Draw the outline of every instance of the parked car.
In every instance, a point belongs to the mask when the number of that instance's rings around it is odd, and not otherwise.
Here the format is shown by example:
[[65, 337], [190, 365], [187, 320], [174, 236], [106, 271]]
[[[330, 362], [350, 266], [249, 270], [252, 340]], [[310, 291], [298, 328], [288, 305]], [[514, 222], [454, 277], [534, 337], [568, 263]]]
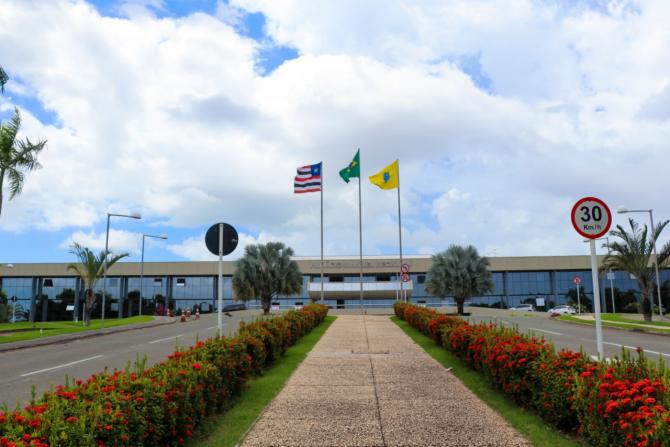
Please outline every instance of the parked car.
[[241, 310], [246, 310], [247, 308], [245, 303], [234, 303], [232, 304], [224, 305], [223, 310], [225, 312]]
[[556, 315], [567, 314], [571, 315], [576, 314], [576, 310], [574, 307], [567, 305], [560, 305], [553, 308], [548, 311], [551, 315]]
[[535, 309], [533, 305], [531, 304], [520, 304], [516, 306], [510, 308], [510, 310], [522, 311], [526, 311], [531, 312], [535, 311]]

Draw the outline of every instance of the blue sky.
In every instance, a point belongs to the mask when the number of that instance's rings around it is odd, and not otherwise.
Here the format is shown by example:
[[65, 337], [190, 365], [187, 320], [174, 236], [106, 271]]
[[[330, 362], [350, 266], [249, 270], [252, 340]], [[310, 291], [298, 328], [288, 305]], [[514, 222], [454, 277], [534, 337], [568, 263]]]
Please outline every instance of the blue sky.
[[[0, 100], [0, 119], [8, 119], [15, 105], [23, 111], [23, 136], [48, 139], [47, 150], [39, 157], [44, 169], [27, 175], [25, 193], [4, 205], [0, 221], [0, 262], [58, 262], [72, 260], [67, 247], [72, 239], [99, 249], [104, 242], [106, 212], [142, 211], [142, 221], [113, 219], [110, 245], [138, 260], [142, 233], [169, 234], [169, 242], [153, 241], [147, 246], [147, 260], [209, 259], [202, 238], [210, 224], [223, 220], [236, 226], [242, 238], [238, 256], [247, 244], [281, 239], [305, 257], [319, 254], [319, 196], [296, 197], [290, 189], [296, 166], [324, 162], [325, 255], [355, 255], [358, 249], [357, 192], [354, 184], [345, 184], [336, 176], [360, 146], [364, 177], [400, 158], [404, 253], [432, 254], [452, 244], [475, 244], [481, 253], [504, 255], [585, 254], [585, 248], [568, 223], [570, 206], [583, 195], [599, 196], [612, 206], [651, 207], [660, 220], [670, 216], [663, 180], [670, 157], [663, 142], [670, 140], [670, 43], [666, 32], [670, 6], [664, 1], [577, 0], [566, 2], [528, 0], [413, 2], [410, 10], [404, 0], [286, 2], [282, 0], [215, 0], [57, 1], [28, 5], [20, 0], [6, 0], [0, 19], [8, 37], [0, 41], [0, 62], [12, 78]], [[363, 179], [364, 245], [365, 254], [395, 254], [397, 237], [396, 192], [380, 191]]]

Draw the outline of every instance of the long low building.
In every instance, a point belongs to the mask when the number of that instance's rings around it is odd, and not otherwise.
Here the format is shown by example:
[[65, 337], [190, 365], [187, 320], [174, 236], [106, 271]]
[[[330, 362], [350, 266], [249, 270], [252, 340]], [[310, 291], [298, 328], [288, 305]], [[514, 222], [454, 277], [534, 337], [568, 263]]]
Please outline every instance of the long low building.
[[[303, 305], [311, 300], [323, 300], [333, 308], [345, 308], [389, 306], [398, 298], [405, 297], [412, 302], [431, 306], [452, 305], [452, 297], [436, 297], [427, 293], [425, 287], [426, 277], [431, 265], [431, 256], [415, 255], [403, 258], [410, 270], [402, 282], [398, 257], [366, 256], [363, 260], [363, 297], [361, 301], [360, 261], [358, 257], [328, 257], [323, 261], [324, 280], [321, 284], [321, 263], [319, 258], [295, 257], [303, 276], [302, 291], [294, 296], [279, 296], [274, 299], [273, 307], [284, 308]], [[109, 270], [106, 281], [106, 316], [120, 317], [139, 314], [141, 294], [142, 313], [162, 313], [168, 310], [199, 309], [203, 312], [214, 310], [217, 304], [218, 262], [144, 262], [144, 275], [140, 284], [141, 263], [129, 262], [117, 263]], [[540, 257], [489, 257], [490, 269], [493, 277], [494, 289], [491, 293], [470, 299], [470, 305], [509, 307], [525, 302], [547, 307], [573, 301], [577, 292], [576, 277], [580, 279], [579, 294], [588, 303], [593, 291], [589, 256], [544, 256]], [[14, 305], [10, 310], [10, 319], [40, 321], [81, 318], [83, 297], [82, 281], [63, 263], [26, 263], [0, 266], [0, 288]], [[602, 305], [611, 311], [613, 298], [621, 307], [636, 300], [637, 281], [625, 272], [613, 272], [600, 280]], [[224, 306], [235, 301], [231, 283], [235, 263], [227, 260], [224, 264], [223, 291]], [[661, 272], [664, 295], [668, 293], [669, 270]], [[94, 315], [100, 315], [102, 300], [98, 299]], [[102, 280], [96, 284], [95, 290], [101, 296]], [[260, 304], [252, 301], [248, 304], [253, 307]]]

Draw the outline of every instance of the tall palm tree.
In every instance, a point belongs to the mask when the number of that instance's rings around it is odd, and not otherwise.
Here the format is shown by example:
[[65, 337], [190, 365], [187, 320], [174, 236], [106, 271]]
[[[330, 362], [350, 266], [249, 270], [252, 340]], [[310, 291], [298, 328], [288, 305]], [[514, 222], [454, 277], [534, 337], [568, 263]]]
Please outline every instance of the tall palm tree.
[[[641, 294], [642, 312], [646, 321], [652, 321], [652, 308], [650, 298], [654, 292], [655, 284], [655, 270], [653, 266], [653, 245], [670, 221], [661, 222], [655, 226], [653, 234], [648, 234], [648, 229], [646, 225], [641, 226], [633, 220], [629, 218], [630, 232], [626, 231], [620, 224], [616, 228], [609, 233], [621, 240], [609, 243], [609, 252], [602, 261], [601, 270], [606, 271], [610, 269], [625, 271], [636, 277]], [[659, 250], [658, 261], [659, 268], [667, 264], [670, 259], [670, 241]]]
[[70, 263], [66, 269], [75, 271], [82, 279], [84, 283], [85, 293], [85, 326], [90, 326], [91, 315], [95, 302], [94, 286], [103, 273], [103, 266], [105, 258], [109, 257], [107, 261], [107, 270], [119, 260], [129, 255], [125, 253], [110, 256], [111, 252], [103, 250], [96, 256], [88, 247], [83, 247], [75, 242], [70, 251], [73, 254], [79, 259], [79, 263]]
[[236, 262], [236, 269], [232, 279], [232, 285], [237, 299], [245, 301], [260, 298], [264, 313], [268, 315], [273, 298], [279, 295], [292, 295], [300, 292], [302, 284], [302, 275], [296, 262], [290, 259], [294, 253], [292, 249], [279, 242], [270, 242], [266, 244], [250, 245], [246, 247], [244, 256]]
[[2, 67], [1, 65], [0, 67], [0, 93], [4, 94], [4, 87], [9, 80], [9, 77]]
[[493, 290], [492, 276], [488, 269], [488, 260], [484, 257], [480, 257], [475, 247], [470, 245], [466, 247], [451, 245], [447, 250], [432, 257], [432, 266], [428, 273], [428, 277], [426, 281], [426, 291], [431, 294], [443, 298], [449, 296], [453, 296], [456, 302], [459, 316], [464, 313], [464, 303], [466, 299], [475, 296], [479, 296]]
[[2, 212], [3, 196], [3, 189], [5, 177], [8, 179], [10, 191], [9, 201], [22, 192], [24, 181], [24, 172], [34, 170], [42, 167], [37, 160], [37, 155], [42, 151], [46, 144], [46, 141], [40, 141], [36, 143], [32, 143], [27, 137], [25, 140], [18, 140], [17, 136], [21, 123], [19, 111], [15, 107], [15, 112], [9, 123], [4, 124], [0, 121], [0, 216]]

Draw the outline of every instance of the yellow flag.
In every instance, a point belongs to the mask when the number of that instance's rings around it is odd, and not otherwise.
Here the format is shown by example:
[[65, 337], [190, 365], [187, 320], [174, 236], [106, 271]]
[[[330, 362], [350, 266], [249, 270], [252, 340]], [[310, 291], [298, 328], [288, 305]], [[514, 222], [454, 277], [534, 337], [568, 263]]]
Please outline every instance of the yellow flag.
[[398, 169], [398, 159], [376, 174], [369, 177], [370, 181], [382, 189], [391, 189], [398, 188]]

